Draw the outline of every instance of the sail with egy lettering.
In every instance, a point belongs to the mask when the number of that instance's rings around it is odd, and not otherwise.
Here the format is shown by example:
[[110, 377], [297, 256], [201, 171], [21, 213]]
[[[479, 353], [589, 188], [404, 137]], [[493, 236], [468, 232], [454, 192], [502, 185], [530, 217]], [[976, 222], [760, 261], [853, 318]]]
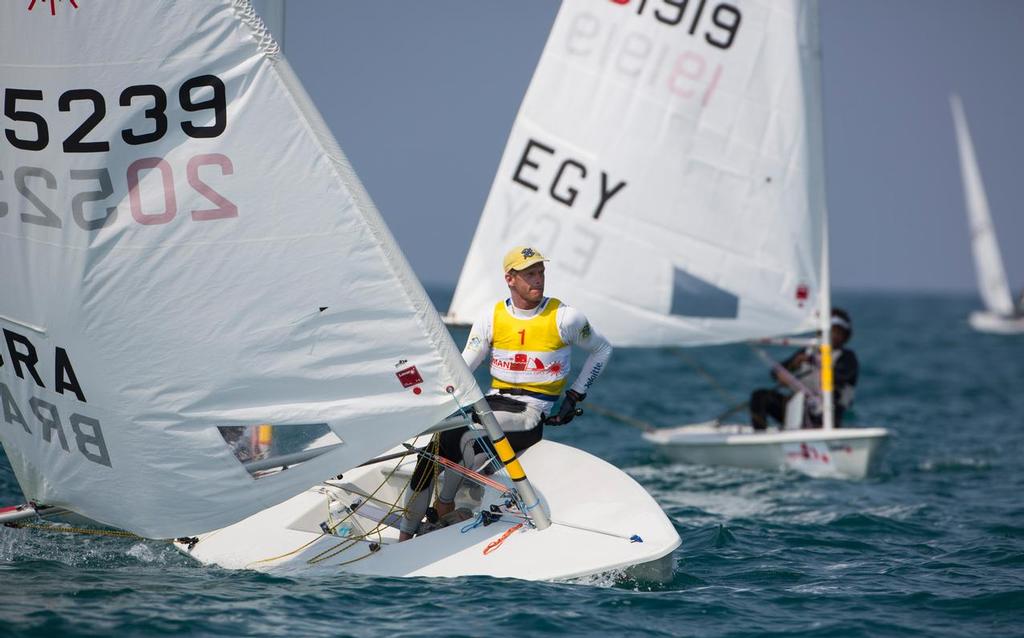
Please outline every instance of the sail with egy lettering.
[[822, 299], [826, 203], [823, 166], [817, 14], [813, 3], [764, 1], [679, 3], [660, 0], [568, 0], [564, 1], [514, 125], [462, 271], [448, 320], [469, 323], [504, 293], [496, 259], [513, 245], [535, 245], [549, 257], [547, 288], [581, 309], [615, 345], [642, 346], [711, 344], [815, 330]]

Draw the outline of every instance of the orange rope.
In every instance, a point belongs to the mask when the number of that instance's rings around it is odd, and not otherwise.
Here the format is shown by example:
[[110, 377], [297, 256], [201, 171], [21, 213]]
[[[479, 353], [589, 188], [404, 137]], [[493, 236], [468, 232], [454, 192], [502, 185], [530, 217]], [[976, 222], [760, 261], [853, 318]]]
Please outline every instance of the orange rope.
[[501, 545], [508, 537], [519, 529], [523, 527], [523, 523], [518, 523], [504, 532], [498, 539], [489, 543], [482, 553], [486, 555], [500, 547]]
[[496, 490], [502, 494], [510, 490], [507, 486], [486, 476], [443, 457], [438, 455], [433, 458], [444, 466], [475, 480]]

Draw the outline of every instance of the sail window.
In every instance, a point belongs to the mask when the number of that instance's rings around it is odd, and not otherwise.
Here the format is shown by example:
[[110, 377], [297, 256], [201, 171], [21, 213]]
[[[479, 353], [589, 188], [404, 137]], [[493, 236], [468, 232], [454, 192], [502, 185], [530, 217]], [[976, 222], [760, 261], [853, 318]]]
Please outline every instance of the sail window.
[[733, 319], [738, 316], [738, 297], [679, 268], [674, 268], [673, 277], [673, 290], [670, 314], [686, 317], [719, 318]]
[[317, 457], [336, 448], [344, 443], [330, 428], [326, 423], [308, 424], [286, 424], [278, 425], [263, 423], [247, 426], [218, 426], [218, 431], [234, 456], [255, 479], [269, 476]]

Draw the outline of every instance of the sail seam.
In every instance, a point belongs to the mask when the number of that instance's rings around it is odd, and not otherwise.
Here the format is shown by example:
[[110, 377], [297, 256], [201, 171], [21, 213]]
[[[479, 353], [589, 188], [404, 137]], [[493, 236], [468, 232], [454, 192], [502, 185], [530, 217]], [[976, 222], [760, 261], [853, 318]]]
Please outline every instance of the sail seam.
[[233, 0], [232, 8], [237, 18], [251, 30], [260, 51], [267, 57], [273, 60], [279, 59], [281, 52], [280, 46], [262, 19], [256, 12], [249, 0]]

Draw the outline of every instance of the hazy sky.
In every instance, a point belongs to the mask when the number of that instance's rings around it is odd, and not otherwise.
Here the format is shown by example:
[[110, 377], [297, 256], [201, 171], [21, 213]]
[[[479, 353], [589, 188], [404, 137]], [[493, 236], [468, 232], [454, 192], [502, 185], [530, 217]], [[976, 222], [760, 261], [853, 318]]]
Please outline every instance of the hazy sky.
[[[1024, 251], [1017, 249], [1024, 234], [1024, 172], [1020, 158], [1024, 143], [1024, 2], [986, 0], [823, 0], [821, 7], [827, 166], [834, 287], [970, 291], [975, 285], [948, 95], [953, 90], [961, 93], [1012, 287], [1024, 288]], [[455, 284], [510, 129], [558, 8], [556, 0], [288, 1], [285, 39], [287, 57], [328, 122], [421, 280], [429, 284]]]

